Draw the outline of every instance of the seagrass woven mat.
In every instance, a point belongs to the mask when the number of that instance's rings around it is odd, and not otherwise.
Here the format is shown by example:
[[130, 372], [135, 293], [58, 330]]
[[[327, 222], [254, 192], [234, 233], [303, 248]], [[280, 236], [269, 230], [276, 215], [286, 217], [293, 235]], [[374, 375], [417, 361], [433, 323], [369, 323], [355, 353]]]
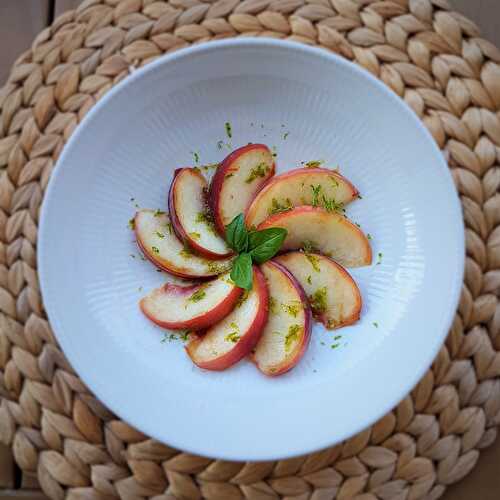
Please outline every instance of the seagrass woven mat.
[[[214, 1], [186, 0], [85, 0], [77, 10], [65, 13], [37, 37], [30, 49], [18, 59], [0, 96], [0, 302], [0, 439], [11, 446], [20, 469], [37, 474], [43, 491], [53, 499], [149, 498], [162, 499], [270, 499], [281, 497], [300, 499], [414, 500], [440, 498], [446, 486], [463, 478], [474, 466], [482, 449], [494, 441], [500, 421], [500, 225], [500, 66], [500, 50], [479, 37], [477, 26], [450, 8], [445, 0], [222, 0]], [[40, 204], [55, 161], [80, 119], [106, 91], [132, 71], [165, 53], [193, 43], [240, 35], [284, 38], [322, 46], [358, 63], [381, 79], [413, 108], [447, 156], [461, 197], [466, 225], [467, 256], [465, 278], [459, 307], [446, 342], [432, 366], [414, 390], [395, 409], [370, 428], [338, 446], [303, 457], [266, 463], [234, 463], [193, 456], [151, 440], [110, 413], [83, 385], [59, 349], [44, 314], [36, 270], [36, 241]]]

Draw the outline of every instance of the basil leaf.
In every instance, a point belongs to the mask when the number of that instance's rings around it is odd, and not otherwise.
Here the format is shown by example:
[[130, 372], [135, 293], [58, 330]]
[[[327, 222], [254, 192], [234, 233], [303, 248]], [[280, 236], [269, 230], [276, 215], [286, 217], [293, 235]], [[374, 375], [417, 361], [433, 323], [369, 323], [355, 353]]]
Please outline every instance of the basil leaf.
[[252, 287], [253, 276], [252, 259], [249, 253], [242, 253], [235, 259], [232, 270], [231, 269], [230, 277], [237, 286], [246, 290], [250, 290]]
[[281, 228], [270, 228], [262, 230], [253, 230], [249, 232], [249, 244], [248, 249], [252, 250], [264, 243], [271, 238], [278, 234], [281, 234], [285, 230]]
[[230, 224], [226, 226], [226, 231], [225, 235], [227, 244], [234, 250], [239, 253], [247, 252], [248, 242], [248, 232], [245, 226], [243, 214], [240, 214], [234, 218]]
[[251, 249], [250, 254], [254, 262], [260, 264], [272, 258], [280, 249], [288, 233], [286, 229], [282, 228], [271, 228], [250, 233], [249, 238], [249, 244]]

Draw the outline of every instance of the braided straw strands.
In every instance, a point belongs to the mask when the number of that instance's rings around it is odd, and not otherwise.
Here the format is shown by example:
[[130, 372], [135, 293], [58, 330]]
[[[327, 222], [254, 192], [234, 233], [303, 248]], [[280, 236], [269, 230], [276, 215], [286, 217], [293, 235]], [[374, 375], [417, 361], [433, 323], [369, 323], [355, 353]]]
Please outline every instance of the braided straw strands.
[[[38, 35], [30, 49], [18, 58], [0, 97], [0, 439], [11, 446], [18, 465], [28, 473], [37, 473], [42, 490], [53, 499], [153, 498], [157, 500], [184, 499], [312, 499], [401, 500], [438, 499], [448, 485], [462, 479], [474, 466], [482, 449], [494, 442], [500, 420], [500, 166], [500, 50], [481, 38], [474, 23], [450, 10], [446, 0], [169, 0], [86, 0], [75, 10], [64, 13]], [[447, 156], [462, 202], [466, 231], [467, 258], [464, 283], [459, 307], [448, 337], [433, 364], [413, 391], [392, 411], [368, 429], [337, 446], [307, 456], [269, 463], [234, 463], [193, 456], [154, 441], [115, 417], [85, 388], [58, 347], [43, 310], [36, 269], [36, 240], [40, 206], [54, 163], [77, 124], [101, 96], [133, 70], [163, 54], [194, 43], [234, 36], [263, 36], [289, 39], [327, 48], [365, 67], [405, 100], [421, 118]]]

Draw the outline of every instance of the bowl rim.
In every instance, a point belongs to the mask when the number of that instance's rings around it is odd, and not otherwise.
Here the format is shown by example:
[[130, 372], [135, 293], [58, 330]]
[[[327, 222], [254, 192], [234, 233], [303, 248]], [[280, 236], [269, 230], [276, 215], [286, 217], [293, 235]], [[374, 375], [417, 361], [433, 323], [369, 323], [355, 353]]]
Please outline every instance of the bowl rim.
[[[465, 229], [459, 197], [450, 171], [442, 153], [431, 134], [409, 105], [380, 80], [360, 66], [334, 53], [323, 47], [307, 45], [299, 42], [263, 37], [248, 37], [210, 41], [180, 49], [172, 53], [164, 55], [140, 68], [134, 68], [132, 73], [112, 87], [86, 114], [66, 143], [52, 173], [42, 201], [39, 224], [37, 251], [37, 262], [42, 300], [47, 287], [47, 274], [45, 266], [51, 244], [45, 243], [47, 230], [49, 205], [61, 170], [58, 166], [64, 163], [90, 121], [118, 94], [125, 88], [133, 85], [146, 75], [154, 72], [160, 67], [193, 54], [200, 54], [218, 51], [225, 48], [256, 47], [263, 49], [276, 48], [300, 52], [338, 65], [373, 84], [399, 107], [424, 136], [435, 157], [436, 162], [448, 177], [450, 185], [455, 192], [454, 206], [449, 209], [456, 214], [457, 229], [461, 234], [457, 236], [462, 249], [454, 270], [458, 285], [451, 291], [450, 310], [444, 315], [446, 327], [436, 335], [423, 364], [407, 379], [403, 389], [391, 397], [385, 398], [385, 404], [380, 404], [375, 411], [371, 410], [356, 418], [356, 422], [349, 431], [337, 436], [334, 441], [320, 443], [315, 439], [310, 440], [308, 448], [298, 449], [292, 446], [283, 451], [277, 450], [269, 450], [264, 454], [255, 455], [252, 450], [246, 450], [246, 454], [237, 453], [233, 450], [207, 454], [207, 450], [197, 444], [188, 445], [177, 438], [178, 433], [172, 434], [166, 444], [183, 451], [216, 459], [240, 461], [261, 461], [285, 459], [307, 454], [333, 446], [355, 435], [374, 424], [378, 420], [396, 407], [420, 381], [433, 362], [443, 344], [456, 312], [459, 301], [464, 274], [465, 256]], [[63, 336], [59, 336], [55, 328], [54, 333], [65, 355], [78, 375], [84, 382], [92, 393], [118, 416], [149, 436], [161, 442], [166, 442], [164, 437], [160, 437], [155, 427], [148, 422], [137, 422], [136, 413], [128, 408], [107, 399], [100, 387], [85, 379], [85, 369], [69, 347]], [[55, 324], [56, 311], [48, 305], [45, 310], [51, 325]]]

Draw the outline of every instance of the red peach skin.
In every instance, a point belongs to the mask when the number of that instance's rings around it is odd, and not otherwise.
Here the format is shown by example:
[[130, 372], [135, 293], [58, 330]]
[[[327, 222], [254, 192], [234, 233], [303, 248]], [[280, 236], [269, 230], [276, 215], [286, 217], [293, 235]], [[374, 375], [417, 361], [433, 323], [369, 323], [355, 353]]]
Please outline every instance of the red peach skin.
[[293, 251], [274, 258], [287, 268], [301, 284], [307, 296], [311, 297], [320, 290], [324, 290], [324, 303], [325, 309], [321, 311], [313, 311], [314, 317], [328, 328], [333, 329], [353, 324], [359, 320], [362, 307], [362, 299], [360, 291], [354, 280], [344, 268], [328, 257], [318, 254], [306, 254], [302, 252]]
[[215, 276], [229, 270], [232, 262], [231, 258], [216, 261], [206, 259], [192, 253], [188, 253], [186, 248], [173, 232], [168, 214], [146, 209], [138, 211], [134, 219], [135, 232], [137, 244], [144, 256], [159, 268], [173, 275], [183, 278], [191, 279], [196, 278], [207, 278]]
[[[245, 212], [251, 201], [267, 180], [275, 174], [275, 164], [272, 154], [268, 147], [262, 144], [250, 144], [234, 151], [226, 157], [218, 168], [211, 182], [209, 194], [209, 203], [217, 230], [223, 237], [225, 233], [225, 226], [229, 224], [235, 216]], [[262, 166], [262, 175], [256, 176], [252, 181], [248, 183], [252, 170]]]
[[245, 217], [246, 227], [257, 226], [273, 212], [273, 203], [277, 203], [283, 206], [293, 206], [312, 205], [314, 198], [311, 186], [319, 186], [320, 192], [316, 202], [323, 206], [323, 195], [328, 200], [334, 201], [339, 206], [345, 206], [359, 196], [359, 192], [352, 183], [336, 171], [324, 168], [298, 168], [270, 178], [257, 194], [248, 208]]
[[206, 193], [208, 185], [204, 177], [197, 169], [187, 167], [176, 170], [169, 192], [168, 203], [171, 221], [177, 237], [195, 251], [208, 259], [221, 259], [229, 257], [232, 253], [223, 238], [216, 234], [204, 219], [199, 220], [198, 215], [206, 212]]
[[[302, 287], [289, 270], [273, 259], [261, 265], [261, 269], [267, 281], [270, 295], [273, 300], [273, 308], [270, 309], [268, 322], [257, 345], [251, 358], [261, 372], [269, 376], [277, 376], [285, 373], [294, 368], [303, 356], [310, 341], [312, 326], [312, 316], [307, 297]], [[292, 338], [288, 346], [288, 335], [290, 327], [298, 327], [300, 332], [296, 332], [297, 338]], [[295, 307], [291, 312], [286, 307], [287, 305]]]
[[344, 216], [334, 212], [328, 212], [322, 208], [307, 206], [299, 206], [291, 210], [273, 215], [266, 219], [258, 226], [259, 230], [275, 227], [287, 228], [288, 234], [281, 248], [282, 251], [302, 249], [305, 245], [311, 246], [315, 251], [330, 257], [343, 266], [348, 267], [357, 267], [370, 265], [372, 260], [371, 248], [367, 238], [360, 228], [351, 222]]
[[[248, 355], [258, 342], [268, 318], [268, 289], [262, 272], [254, 265], [253, 272], [253, 286], [248, 296], [241, 306], [236, 308], [221, 322], [205, 331], [199, 332], [192, 339], [186, 347], [187, 354], [198, 367], [209, 370], [222, 371], [232, 366]], [[238, 325], [238, 339], [234, 342], [229, 339], [234, 326], [231, 325]]]
[[[228, 274], [214, 280], [201, 284], [186, 286], [167, 284], [153, 291], [140, 301], [140, 307], [145, 316], [160, 327], [171, 329], [180, 329], [199, 330], [207, 328], [219, 322], [231, 312], [241, 295], [242, 289], [227, 282]], [[198, 293], [200, 297], [196, 302], [190, 299]]]

